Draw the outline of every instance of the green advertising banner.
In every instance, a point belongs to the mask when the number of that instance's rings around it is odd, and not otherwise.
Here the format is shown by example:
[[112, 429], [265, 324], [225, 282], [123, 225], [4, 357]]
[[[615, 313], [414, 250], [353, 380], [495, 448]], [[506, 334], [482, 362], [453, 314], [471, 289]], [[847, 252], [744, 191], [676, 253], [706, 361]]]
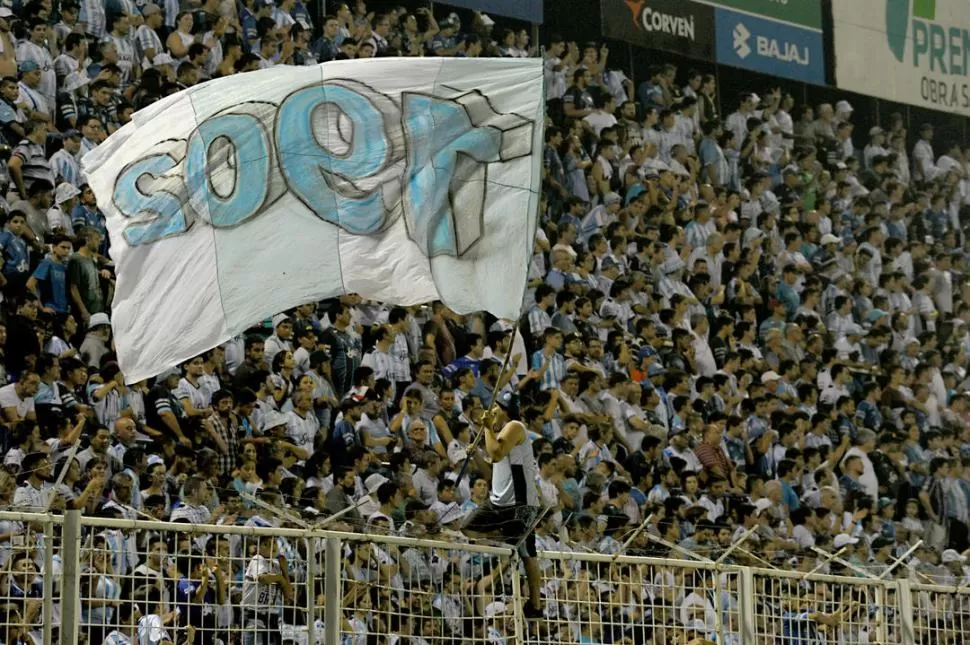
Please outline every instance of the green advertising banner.
[[[822, 30], [822, 11], [821, 0], [697, 0], [706, 4], [724, 7], [752, 14], [770, 19], [786, 22], [816, 30]], [[936, 0], [921, 0], [925, 3], [931, 3]]]

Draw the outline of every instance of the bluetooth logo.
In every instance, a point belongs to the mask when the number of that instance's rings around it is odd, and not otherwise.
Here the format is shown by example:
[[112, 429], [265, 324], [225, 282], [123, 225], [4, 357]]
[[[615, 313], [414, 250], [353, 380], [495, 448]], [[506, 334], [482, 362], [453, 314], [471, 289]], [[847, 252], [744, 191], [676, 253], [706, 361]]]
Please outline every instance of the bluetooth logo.
[[751, 53], [751, 49], [748, 43], [751, 33], [743, 23], [738, 23], [733, 31], [733, 47], [738, 56], [742, 59], [744, 59]]

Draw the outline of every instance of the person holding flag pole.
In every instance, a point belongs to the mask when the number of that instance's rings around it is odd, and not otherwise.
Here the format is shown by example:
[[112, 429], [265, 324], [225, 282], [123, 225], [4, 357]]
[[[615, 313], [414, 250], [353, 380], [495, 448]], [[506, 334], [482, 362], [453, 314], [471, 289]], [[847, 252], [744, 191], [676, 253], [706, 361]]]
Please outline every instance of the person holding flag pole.
[[514, 396], [510, 393], [503, 393], [494, 399], [495, 403], [484, 415], [481, 435], [484, 439], [486, 452], [492, 463], [492, 478], [489, 499], [471, 515], [462, 530], [469, 535], [501, 534], [505, 541], [518, 545], [518, 552], [525, 566], [530, 596], [522, 609], [525, 619], [535, 620], [543, 617], [540, 598], [541, 576], [537, 554], [534, 529], [536, 523], [531, 517], [531, 511], [539, 512], [541, 507], [535, 483], [538, 476], [538, 468], [525, 426], [519, 421]]

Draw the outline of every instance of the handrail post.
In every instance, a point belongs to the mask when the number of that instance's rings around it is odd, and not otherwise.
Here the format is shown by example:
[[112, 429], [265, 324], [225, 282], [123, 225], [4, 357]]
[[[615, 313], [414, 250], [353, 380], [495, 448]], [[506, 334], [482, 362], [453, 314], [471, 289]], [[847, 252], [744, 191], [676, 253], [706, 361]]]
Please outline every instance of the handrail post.
[[306, 578], [306, 606], [307, 616], [306, 620], [307, 630], [307, 645], [315, 643], [315, 629], [316, 597], [315, 590], [316, 586], [317, 564], [318, 553], [316, 548], [318, 539], [317, 537], [308, 537], [306, 540], [307, 563]]
[[325, 593], [326, 599], [324, 629], [324, 645], [338, 645], [340, 641], [341, 616], [343, 609], [342, 605], [343, 599], [340, 592], [340, 579], [342, 568], [342, 543], [338, 538], [326, 537], [325, 582]]
[[43, 574], [42, 582], [43, 588], [43, 600], [42, 615], [44, 623], [43, 628], [43, 645], [53, 645], [54, 589], [53, 554], [55, 546], [54, 517], [48, 515], [43, 524], [44, 533]]
[[739, 629], [741, 643], [755, 643], [757, 635], [754, 600], [756, 592], [753, 570], [749, 567], [741, 567], [739, 581], [740, 621]]
[[79, 631], [81, 616], [80, 608], [81, 604], [80, 592], [81, 552], [81, 512], [77, 510], [70, 510], [65, 513], [62, 540], [63, 580], [61, 590], [61, 642], [67, 644], [73, 644], [78, 642]]
[[515, 638], [516, 644], [523, 644], [525, 641], [525, 634], [523, 613], [521, 608], [524, 607], [525, 599], [522, 594], [520, 570], [521, 561], [517, 552], [513, 552], [511, 565], [513, 568], [511, 578], [513, 597], [513, 603], [514, 611], [513, 615]]
[[876, 642], [880, 643], [884, 643], [888, 642], [888, 627], [887, 623], [889, 616], [887, 601], [889, 593], [888, 585], [882, 584], [874, 588], [875, 602], [877, 608], [875, 620]]
[[911, 584], [909, 580], [903, 579], [896, 580], [897, 590], [897, 600], [900, 619], [900, 641], [901, 645], [917, 645], [916, 635], [914, 619], [915, 615]]

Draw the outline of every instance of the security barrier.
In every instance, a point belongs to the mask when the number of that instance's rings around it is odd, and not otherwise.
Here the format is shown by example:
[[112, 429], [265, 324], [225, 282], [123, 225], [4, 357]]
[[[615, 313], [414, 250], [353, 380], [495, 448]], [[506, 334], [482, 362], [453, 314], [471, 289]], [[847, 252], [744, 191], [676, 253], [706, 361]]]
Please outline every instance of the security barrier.
[[470, 543], [458, 534], [440, 534], [427, 539], [315, 529], [175, 523], [84, 517], [74, 511], [62, 516], [1, 512], [0, 517], [0, 643], [115, 643], [363, 645], [370, 643], [437, 645], [451, 644], [684, 643], [695, 637], [732, 645], [823, 642], [880, 644], [957, 643], [970, 627], [970, 587], [934, 583], [917, 568], [876, 575], [877, 568], [846, 564], [847, 576], [823, 575], [807, 564], [783, 569], [743, 567], [698, 556], [696, 561], [609, 554], [596, 549], [539, 551], [544, 619], [527, 621], [520, 610], [529, 593], [523, 563], [514, 548]]

